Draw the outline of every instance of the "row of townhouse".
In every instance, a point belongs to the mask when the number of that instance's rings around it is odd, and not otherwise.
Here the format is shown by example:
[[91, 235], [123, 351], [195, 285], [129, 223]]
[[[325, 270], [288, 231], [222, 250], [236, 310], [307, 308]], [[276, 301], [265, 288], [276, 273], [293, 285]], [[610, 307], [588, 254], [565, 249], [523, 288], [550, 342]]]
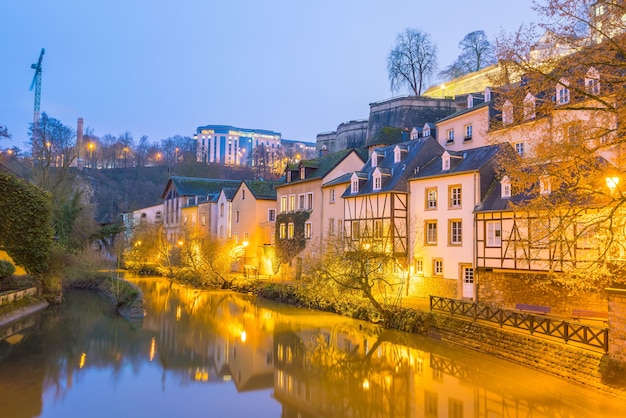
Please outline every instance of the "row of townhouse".
[[[572, 126], [591, 121], [594, 115], [569, 117], [562, 111], [555, 122], [533, 111], [534, 100], [526, 100], [522, 109], [515, 109], [507, 102], [498, 112], [491, 89], [487, 88], [483, 93], [467, 95], [465, 108], [436, 122], [413, 128], [410, 135], [393, 144], [378, 144], [367, 149], [348, 149], [286, 166], [281, 182], [219, 180], [172, 177], [165, 188], [162, 219], [169, 239], [176, 240], [183, 227], [233, 241], [245, 248], [244, 263], [259, 267], [262, 274], [270, 274], [274, 270], [267, 256], [267, 247], [276, 244], [276, 240], [291, 240], [304, 236], [308, 253], [315, 256], [332, 237], [339, 237], [361, 247], [393, 254], [398, 261], [396, 273], [409, 278], [407, 289], [410, 294], [434, 293], [471, 299], [476, 299], [476, 269], [518, 272], [557, 271], [566, 267], [550, 265], [555, 256], [549, 245], [535, 252], [530, 237], [533, 224], [528, 216], [522, 217], [512, 209], [511, 202], [516, 199], [507, 176], [496, 172], [497, 159], [506, 154], [517, 153], [522, 159], [533, 154], [534, 135], [548, 135], [563, 141]], [[566, 84], [562, 79], [555, 87], [554, 96], [561, 105], [572, 99]], [[613, 147], [604, 152], [604, 157], [615, 166], [622, 167], [621, 148]], [[589, 83], [594, 92], [600, 93], [600, 81], [594, 68], [588, 72], [595, 82]], [[306, 219], [302, 225], [290, 220], [296, 213], [306, 213]], [[576, 261], [575, 256], [567, 261], [572, 266]]]

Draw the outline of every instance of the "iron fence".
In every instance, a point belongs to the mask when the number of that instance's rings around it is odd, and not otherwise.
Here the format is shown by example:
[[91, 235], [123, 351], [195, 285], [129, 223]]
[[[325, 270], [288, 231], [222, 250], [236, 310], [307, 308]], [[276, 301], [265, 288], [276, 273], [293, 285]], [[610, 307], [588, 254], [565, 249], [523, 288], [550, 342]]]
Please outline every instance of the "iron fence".
[[449, 313], [453, 316], [458, 315], [470, 318], [474, 321], [481, 320], [496, 323], [501, 327], [507, 326], [526, 331], [532, 335], [540, 334], [556, 338], [565, 342], [575, 342], [590, 347], [608, 352], [608, 328], [597, 327], [550, 316], [528, 314], [484, 304], [430, 295], [430, 311], [437, 310]]

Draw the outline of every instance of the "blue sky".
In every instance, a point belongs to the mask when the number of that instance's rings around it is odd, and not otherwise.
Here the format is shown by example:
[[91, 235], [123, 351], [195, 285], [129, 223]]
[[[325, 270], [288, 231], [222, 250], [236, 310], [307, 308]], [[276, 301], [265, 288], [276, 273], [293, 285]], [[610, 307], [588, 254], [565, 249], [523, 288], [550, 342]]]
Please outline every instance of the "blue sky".
[[431, 35], [438, 48], [440, 69], [448, 65], [459, 55], [458, 43], [469, 31], [484, 30], [491, 39], [502, 30], [509, 32], [538, 19], [531, 8], [532, 0], [444, 0], [434, 1], [412, 0], [79, 0], [4, 0], [0, 5], [0, 125], [6, 125], [14, 139], [0, 144], [1, 149], [12, 143], [24, 149], [33, 112], [33, 93], [29, 89], [34, 72], [30, 67], [44, 47], [41, 110], [75, 128], [78, 116], [99, 136], [130, 131], [136, 140], [145, 134], [154, 142], [176, 135], [192, 136], [198, 126], [209, 124], [223, 124], [282, 132], [283, 138], [314, 142], [318, 133], [333, 130], [344, 121], [368, 118], [369, 104], [392, 97], [386, 72], [386, 58], [398, 34], [408, 28], [417, 28]]

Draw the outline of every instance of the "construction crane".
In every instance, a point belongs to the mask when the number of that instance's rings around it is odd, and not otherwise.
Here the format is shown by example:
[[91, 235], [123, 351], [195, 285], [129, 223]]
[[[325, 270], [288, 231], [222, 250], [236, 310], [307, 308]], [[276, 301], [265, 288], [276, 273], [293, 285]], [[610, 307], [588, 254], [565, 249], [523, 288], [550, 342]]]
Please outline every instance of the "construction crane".
[[30, 92], [35, 88], [34, 105], [34, 119], [33, 121], [36, 125], [39, 121], [40, 117], [40, 107], [41, 91], [42, 69], [42, 59], [46, 49], [42, 48], [37, 64], [31, 64], [31, 68], [35, 70], [35, 72], [30, 88]]

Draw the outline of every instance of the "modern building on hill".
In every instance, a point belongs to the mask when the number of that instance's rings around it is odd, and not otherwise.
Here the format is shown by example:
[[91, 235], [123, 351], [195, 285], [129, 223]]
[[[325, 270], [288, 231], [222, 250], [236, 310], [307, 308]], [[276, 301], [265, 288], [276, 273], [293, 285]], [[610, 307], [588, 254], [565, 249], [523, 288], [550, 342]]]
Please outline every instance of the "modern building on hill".
[[240, 128], [227, 125], [208, 125], [198, 127], [194, 138], [197, 142], [197, 148], [196, 157], [198, 162], [213, 163], [228, 165], [243, 165], [254, 166], [254, 150], [260, 147], [264, 147], [268, 165], [273, 165], [274, 161], [280, 161], [282, 157], [281, 134], [270, 130]]

